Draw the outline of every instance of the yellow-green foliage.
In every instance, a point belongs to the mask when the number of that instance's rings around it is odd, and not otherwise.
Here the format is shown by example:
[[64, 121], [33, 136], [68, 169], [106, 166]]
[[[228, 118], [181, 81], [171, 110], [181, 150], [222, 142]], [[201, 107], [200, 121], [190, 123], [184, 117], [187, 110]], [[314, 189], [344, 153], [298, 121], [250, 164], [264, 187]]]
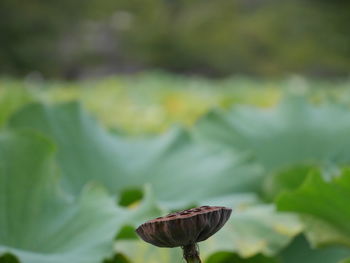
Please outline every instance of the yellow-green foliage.
[[31, 82], [26, 80], [0, 79], [0, 100], [6, 101], [6, 110], [1, 112], [2, 120], [6, 114], [29, 100], [39, 100], [55, 102], [61, 102], [75, 100], [79, 100], [99, 118], [107, 126], [133, 133], [161, 132], [173, 125], [179, 124], [187, 126], [192, 124], [201, 116], [213, 108], [228, 108], [235, 104], [245, 104], [266, 107], [274, 106], [285, 92], [300, 93], [305, 93], [316, 103], [331, 99], [348, 103], [348, 97], [350, 82], [346, 81], [337, 82], [323, 81], [312, 81], [297, 77], [281, 80], [261, 80], [242, 77], [233, 77], [220, 80], [211, 80], [195, 77], [184, 77], [160, 73], [147, 73], [129, 76], [118, 76], [94, 80], [70, 82], [58, 81]]

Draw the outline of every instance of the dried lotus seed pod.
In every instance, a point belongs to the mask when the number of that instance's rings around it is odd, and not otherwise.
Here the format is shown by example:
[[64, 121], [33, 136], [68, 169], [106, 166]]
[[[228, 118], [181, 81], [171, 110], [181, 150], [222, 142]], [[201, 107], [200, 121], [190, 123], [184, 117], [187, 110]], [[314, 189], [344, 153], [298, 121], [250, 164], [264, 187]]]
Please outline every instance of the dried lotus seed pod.
[[221, 229], [230, 217], [232, 210], [229, 208], [217, 206], [202, 206], [198, 208], [194, 208], [173, 213], [148, 221], [141, 225], [136, 230], [137, 234], [145, 241], [159, 247], [183, 247], [184, 257], [187, 262], [199, 263], [200, 261], [196, 243], [203, 241], [207, 239]]

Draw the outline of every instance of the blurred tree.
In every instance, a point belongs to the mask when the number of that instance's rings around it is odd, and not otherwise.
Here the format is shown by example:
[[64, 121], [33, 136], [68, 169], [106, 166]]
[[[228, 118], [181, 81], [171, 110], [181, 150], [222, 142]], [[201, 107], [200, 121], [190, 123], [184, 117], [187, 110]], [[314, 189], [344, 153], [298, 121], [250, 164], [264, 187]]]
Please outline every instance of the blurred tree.
[[[1, 0], [0, 5], [0, 14], [2, 18], [0, 25], [1, 34], [0, 53], [0, 72], [25, 74], [36, 69], [46, 75], [64, 74], [74, 76], [92, 67], [109, 67], [108, 72], [116, 72], [126, 65], [130, 68], [136, 65], [146, 68], [160, 68], [180, 72], [196, 72], [218, 76], [235, 73], [241, 73], [273, 76], [288, 73], [299, 73], [322, 76], [345, 75], [349, 73], [350, 65], [350, 5], [348, 1], [338, 0], [333, 1], [319, 0], [256, 0], [252, 1], [238, 0], [229, 1], [225, 0], [119, 0], [57, 1], [30, 0], [23, 3], [18, 0]], [[79, 25], [87, 25], [86, 20], [93, 22], [94, 27], [79, 27]], [[68, 35], [69, 45], [62, 45], [62, 39], [67, 39]]]
[[0, 72], [5, 73], [21, 74], [33, 71], [40, 71], [51, 75], [61, 71], [60, 58], [57, 52], [57, 42], [62, 32], [67, 31], [89, 13], [89, 5], [92, 0], [77, 0], [73, 1], [67, 0], [62, 0], [58, 1], [52, 0], [30, 0], [26, 1], [14, 0], [2, 0], [0, 3], [0, 15], [1, 19], [0, 28], [1, 35], [0, 48]]
[[250, 73], [262, 75], [276, 75], [287, 72], [317, 75], [325, 74], [330, 75], [348, 74], [350, 67], [349, 59], [350, 37], [348, 24], [350, 8], [345, 8], [346, 2], [341, 1], [331, 4], [327, 2], [313, 0], [305, 1], [293, 1], [289, 0], [279, 1], [271, 0], [251, 1], [247, 2], [242, 0], [230, 1], [221, 0], [213, 1], [204, 0], [178, 1], [153, 0], [151, 6], [146, 5], [139, 9], [128, 9], [137, 19], [130, 30], [125, 33], [123, 38], [127, 50], [146, 65], [159, 67], [183, 72], [194, 71], [217, 74], [242, 73]]

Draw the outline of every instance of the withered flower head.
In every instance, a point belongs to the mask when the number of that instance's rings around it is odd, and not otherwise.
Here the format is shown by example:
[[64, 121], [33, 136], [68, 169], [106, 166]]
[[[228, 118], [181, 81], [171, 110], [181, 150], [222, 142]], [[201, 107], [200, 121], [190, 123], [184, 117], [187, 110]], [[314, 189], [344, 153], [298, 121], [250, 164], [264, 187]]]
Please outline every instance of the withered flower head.
[[141, 225], [136, 230], [137, 234], [145, 241], [159, 247], [182, 247], [184, 250], [184, 256], [186, 260], [192, 257], [197, 258], [198, 256], [198, 261], [188, 261], [189, 262], [200, 262], [197, 249], [196, 248], [196, 243], [207, 239], [221, 229], [230, 217], [232, 210], [229, 208], [217, 206], [202, 206], [198, 208], [194, 208], [173, 213], [148, 221]]

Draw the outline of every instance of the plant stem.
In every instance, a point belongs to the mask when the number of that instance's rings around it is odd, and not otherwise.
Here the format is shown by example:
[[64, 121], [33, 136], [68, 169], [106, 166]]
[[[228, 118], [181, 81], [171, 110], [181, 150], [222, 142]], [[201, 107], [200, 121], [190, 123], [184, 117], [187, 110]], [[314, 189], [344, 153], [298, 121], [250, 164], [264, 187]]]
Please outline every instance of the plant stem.
[[199, 252], [196, 244], [191, 244], [182, 247], [183, 251], [183, 256], [187, 263], [201, 263], [200, 257], [199, 256]]

